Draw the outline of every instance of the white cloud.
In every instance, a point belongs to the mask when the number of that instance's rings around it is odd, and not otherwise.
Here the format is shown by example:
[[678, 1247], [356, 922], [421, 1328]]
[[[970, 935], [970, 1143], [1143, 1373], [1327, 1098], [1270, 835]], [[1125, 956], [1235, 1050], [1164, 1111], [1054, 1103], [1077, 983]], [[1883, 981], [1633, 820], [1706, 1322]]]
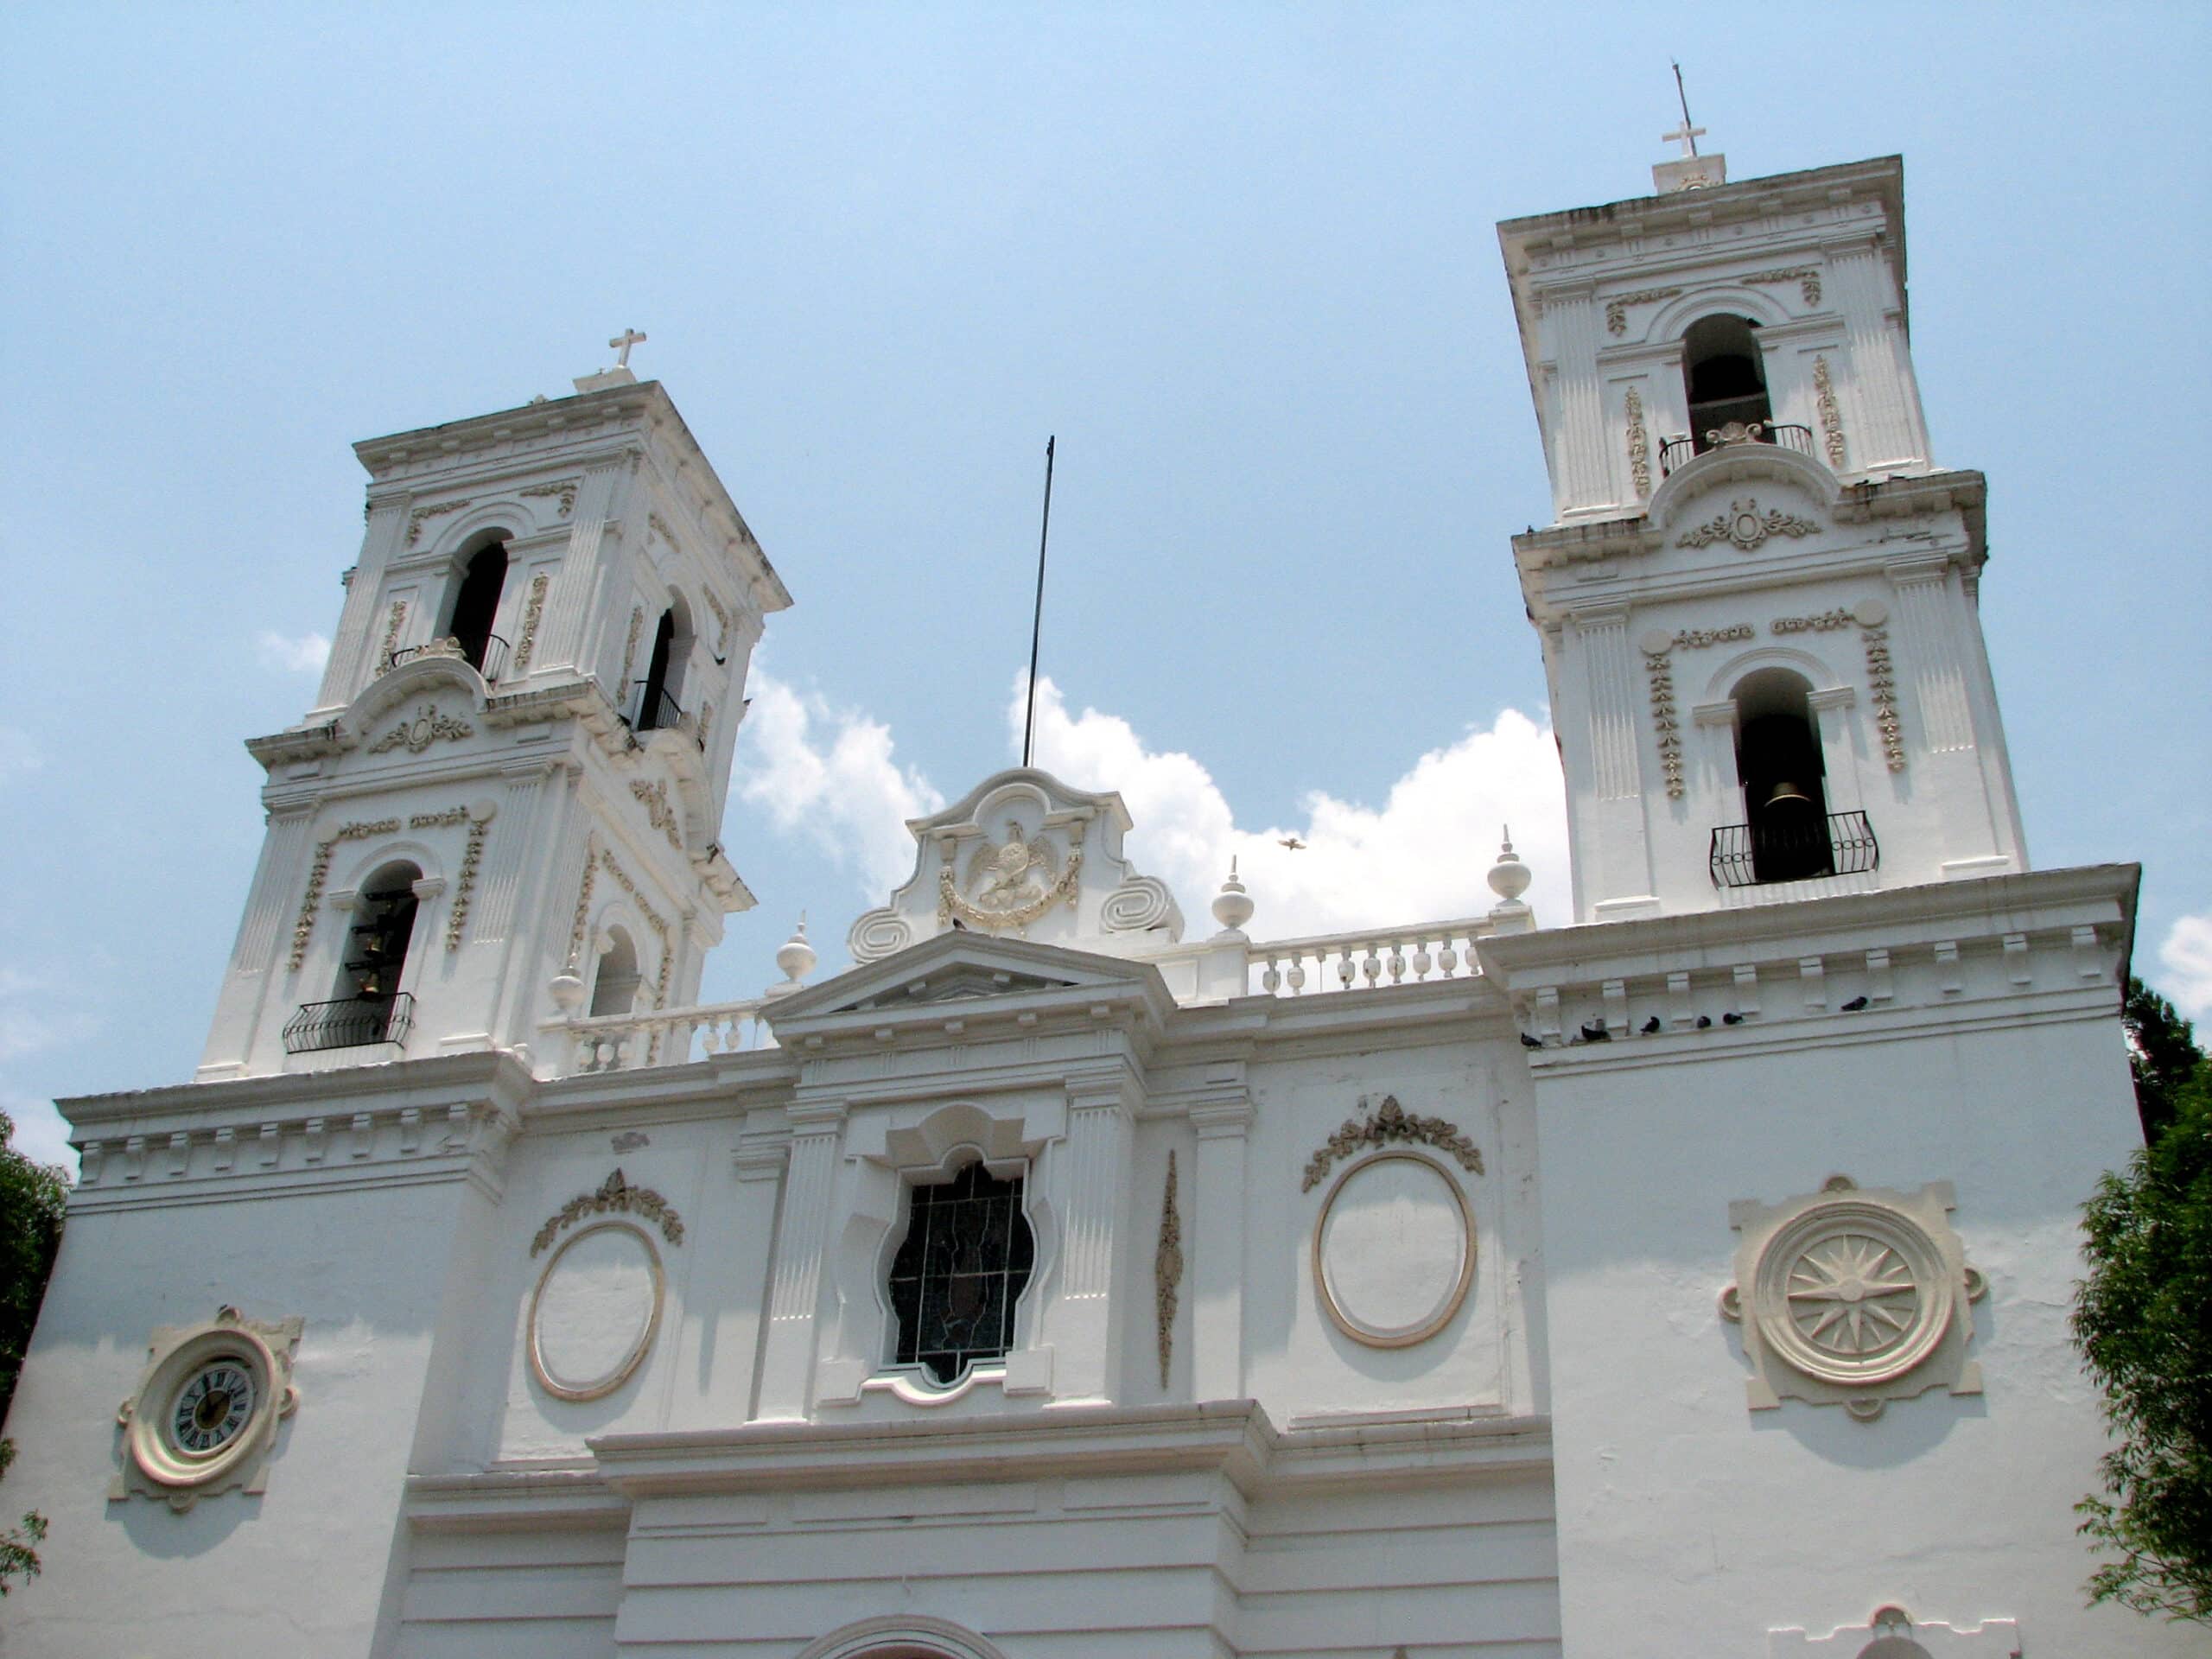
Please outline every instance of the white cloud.
[[276, 671], [296, 673], [321, 672], [326, 663], [330, 651], [330, 639], [314, 631], [291, 639], [272, 630], [263, 630], [257, 638], [257, 652], [264, 666]]
[[[1246, 930], [1259, 940], [1479, 915], [1497, 901], [1486, 882], [1503, 825], [1511, 824], [1516, 850], [1535, 877], [1527, 897], [1544, 925], [1569, 922], [1563, 785], [1550, 730], [1509, 708], [1487, 728], [1471, 727], [1456, 743], [1417, 757], [1376, 808], [1313, 790], [1301, 799], [1302, 822], [1242, 828], [1205, 766], [1187, 753], [1152, 752], [1126, 720], [1091, 709], [1072, 717], [1051, 679], [1039, 679], [1037, 753], [1050, 771], [1078, 788], [1119, 791], [1135, 822], [1126, 850], [1140, 871], [1157, 875], [1173, 886], [1185, 912], [1187, 938], [1214, 931], [1209, 907], [1233, 855], [1257, 908]], [[1018, 737], [1025, 709], [1020, 683], [1008, 706], [1009, 726]], [[1280, 844], [1293, 835], [1306, 845], [1294, 851]]]
[[15, 1124], [11, 1142], [15, 1149], [37, 1164], [61, 1164], [74, 1175], [79, 1163], [77, 1154], [68, 1144], [69, 1128], [51, 1103], [14, 1090], [0, 1090], [0, 1108]]
[[855, 869], [873, 905], [912, 874], [915, 842], [904, 826], [906, 819], [935, 811], [944, 804], [944, 798], [919, 772], [896, 763], [890, 728], [857, 710], [835, 709], [818, 694], [803, 693], [766, 673], [753, 672], [752, 705], [742, 730], [733, 785], [743, 800], [766, 808], [779, 831], [803, 830], [838, 862]]
[[2212, 912], [2178, 917], [2159, 949], [2159, 959], [2167, 972], [2161, 988], [2182, 1014], [2194, 1020], [2212, 1017]]

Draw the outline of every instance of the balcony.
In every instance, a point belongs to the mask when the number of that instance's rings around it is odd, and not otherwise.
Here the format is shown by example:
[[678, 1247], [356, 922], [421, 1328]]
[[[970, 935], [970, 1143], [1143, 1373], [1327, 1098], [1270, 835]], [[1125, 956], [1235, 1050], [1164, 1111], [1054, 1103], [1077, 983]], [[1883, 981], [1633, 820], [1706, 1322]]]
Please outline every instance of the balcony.
[[634, 729], [640, 733], [659, 730], [692, 730], [696, 740], [696, 731], [688, 723], [685, 712], [663, 686], [657, 686], [650, 679], [632, 682], [636, 696], [636, 714], [632, 721]]
[[387, 997], [355, 997], [303, 1004], [284, 1026], [282, 1037], [287, 1054], [294, 1054], [389, 1044], [404, 1044], [411, 1025], [413, 996], [403, 991]]
[[1662, 442], [1660, 459], [1662, 479], [1698, 454], [1746, 443], [1761, 443], [1785, 448], [1817, 461], [1812, 429], [1802, 424], [1754, 422], [1747, 423], [1732, 422], [1705, 433], [1701, 438], [1685, 435], [1668, 438]]
[[381, 671], [388, 671], [410, 661], [425, 658], [457, 658], [477, 668], [486, 683], [497, 683], [505, 671], [509, 655], [509, 645], [500, 635], [486, 635], [480, 656], [472, 652], [459, 639], [449, 637], [419, 645], [399, 648], [391, 652]]
[[1827, 814], [1824, 821], [1719, 826], [1712, 831], [1709, 868], [1716, 887], [1736, 888], [1825, 876], [1866, 874], [1878, 868], [1878, 842], [1863, 810]]

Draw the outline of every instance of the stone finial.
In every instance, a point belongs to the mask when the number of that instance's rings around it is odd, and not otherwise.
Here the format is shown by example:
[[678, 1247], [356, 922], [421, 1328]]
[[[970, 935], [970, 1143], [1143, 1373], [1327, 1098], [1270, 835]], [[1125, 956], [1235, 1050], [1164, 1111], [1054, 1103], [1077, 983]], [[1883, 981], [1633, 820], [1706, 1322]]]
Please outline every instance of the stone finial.
[[1225, 933], [1238, 934], [1255, 912], [1255, 904], [1237, 875], [1237, 860], [1232, 856], [1230, 871], [1211, 904], [1211, 911]]
[[1507, 903], [1517, 903], [1532, 880], [1531, 873], [1516, 855], [1510, 836], [1510, 826], [1504, 826], [1503, 832], [1501, 851], [1488, 874], [1488, 882], [1493, 892]]
[[775, 953], [775, 962], [785, 976], [785, 980], [770, 986], [764, 995], [770, 998], [786, 996], [802, 988], [804, 977], [813, 969], [818, 959], [817, 952], [806, 938], [806, 925], [804, 912], [791, 937]]

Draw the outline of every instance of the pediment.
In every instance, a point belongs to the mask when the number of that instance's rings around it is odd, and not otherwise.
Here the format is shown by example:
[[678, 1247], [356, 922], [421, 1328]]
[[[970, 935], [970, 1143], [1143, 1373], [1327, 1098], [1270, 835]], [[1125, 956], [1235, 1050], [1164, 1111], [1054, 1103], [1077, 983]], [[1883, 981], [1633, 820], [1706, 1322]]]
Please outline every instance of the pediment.
[[1713, 547], [1752, 552], [1778, 538], [1785, 542], [1816, 535], [1830, 527], [1841, 497], [1840, 481], [1821, 463], [1773, 442], [1746, 442], [1708, 450], [1673, 470], [1652, 497], [1648, 519], [1663, 547], [1698, 550]]
[[774, 1005], [766, 1017], [779, 1032], [840, 1023], [849, 1016], [857, 1022], [918, 1008], [1020, 998], [1028, 1001], [1061, 993], [1077, 1001], [1111, 993], [1122, 999], [1132, 995], [1165, 1005], [1169, 1000], [1156, 969], [1147, 964], [1030, 942], [1000, 939], [955, 930], [874, 963], [862, 964]]
[[487, 688], [480, 674], [456, 652], [424, 653], [378, 676], [358, 696], [341, 717], [341, 725], [358, 738], [373, 741], [382, 730], [378, 724], [390, 710], [411, 700], [435, 699], [442, 694], [455, 708], [481, 712], [487, 699]]

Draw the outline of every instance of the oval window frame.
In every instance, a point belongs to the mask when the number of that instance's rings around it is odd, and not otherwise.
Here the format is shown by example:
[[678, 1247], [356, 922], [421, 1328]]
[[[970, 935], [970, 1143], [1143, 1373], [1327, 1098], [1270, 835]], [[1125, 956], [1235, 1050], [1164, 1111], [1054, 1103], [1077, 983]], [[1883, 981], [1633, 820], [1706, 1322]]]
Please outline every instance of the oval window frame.
[[[1314, 1221], [1310, 1245], [1311, 1270], [1317, 1299], [1332, 1322], [1344, 1335], [1366, 1346], [1386, 1350], [1415, 1345], [1437, 1335], [1459, 1313], [1472, 1284], [1479, 1249], [1472, 1211], [1461, 1184], [1440, 1161], [1410, 1150], [1394, 1148], [1375, 1153], [1344, 1167], [1332, 1184]], [[1390, 1160], [1414, 1163], [1433, 1173], [1456, 1204], [1462, 1244], [1459, 1273], [1451, 1289], [1421, 1319], [1399, 1327], [1385, 1328], [1367, 1324], [1340, 1305], [1330, 1282], [1322, 1248], [1333, 1206], [1349, 1182], [1360, 1173]]]
[[[607, 1397], [626, 1384], [641, 1367], [654, 1344], [664, 1310], [665, 1274], [660, 1254], [648, 1232], [626, 1220], [608, 1218], [576, 1230], [560, 1243], [542, 1269], [531, 1295], [524, 1345], [527, 1362], [535, 1383], [550, 1397], [570, 1403], [588, 1402]], [[543, 1357], [539, 1313], [546, 1289], [563, 1257], [580, 1241], [609, 1231], [626, 1233], [636, 1239], [645, 1250], [652, 1283], [652, 1304], [642, 1330], [624, 1358], [600, 1377], [581, 1384], [558, 1382]]]

